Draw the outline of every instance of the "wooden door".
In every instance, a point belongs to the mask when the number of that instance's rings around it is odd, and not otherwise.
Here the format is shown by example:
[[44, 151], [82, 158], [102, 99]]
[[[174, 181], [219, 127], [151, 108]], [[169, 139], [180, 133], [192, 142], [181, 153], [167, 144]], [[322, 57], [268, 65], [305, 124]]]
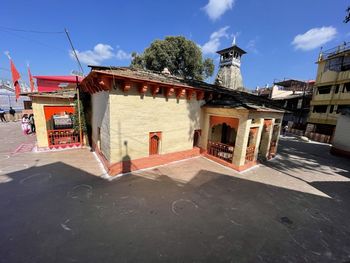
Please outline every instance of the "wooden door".
[[160, 132], [156, 132], [154, 133], [150, 133], [149, 150], [149, 155], [154, 155], [159, 153], [159, 145], [161, 137], [160, 136]]

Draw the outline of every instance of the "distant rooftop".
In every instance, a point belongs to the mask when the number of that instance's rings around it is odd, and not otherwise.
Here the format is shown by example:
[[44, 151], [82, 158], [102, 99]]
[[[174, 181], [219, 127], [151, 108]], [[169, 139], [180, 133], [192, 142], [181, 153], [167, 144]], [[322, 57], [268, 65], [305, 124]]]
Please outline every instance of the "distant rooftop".
[[314, 80], [306, 81], [299, 80], [293, 79], [283, 79], [285, 80], [274, 82], [275, 86], [276, 85], [284, 87], [296, 87], [298, 86], [303, 87], [309, 85], [307, 84], [311, 85], [315, 83], [315, 81]]

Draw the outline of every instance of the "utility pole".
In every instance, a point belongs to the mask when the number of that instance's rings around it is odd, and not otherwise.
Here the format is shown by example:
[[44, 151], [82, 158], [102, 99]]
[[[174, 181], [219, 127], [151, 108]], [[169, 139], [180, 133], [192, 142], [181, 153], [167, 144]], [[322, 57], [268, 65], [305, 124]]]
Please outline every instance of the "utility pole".
[[76, 59], [82, 73], [84, 74], [84, 71], [82, 66], [80, 62], [74, 47], [68, 32], [66, 28], [64, 29], [68, 40], [72, 49], [74, 55]]
[[79, 129], [79, 133], [80, 141], [81, 145], [83, 145], [83, 138], [81, 122], [81, 115], [80, 102], [80, 98], [79, 83], [78, 76], [76, 76], [77, 93], [77, 98], [78, 114]]
[[[81, 122], [81, 117], [80, 100], [80, 96], [79, 83], [78, 76], [76, 76], [76, 81], [77, 99], [78, 114], [79, 130], [79, 136], [81, 145], [83, 145], [83, 138]], [[84, 74], [84, 71], [82, 66], [80, 62], [74, 47], [68, 32], [66, 28], [64, 29], [68, 40], [73, 51], [75, 57], [80, 68], [82, 73]]]

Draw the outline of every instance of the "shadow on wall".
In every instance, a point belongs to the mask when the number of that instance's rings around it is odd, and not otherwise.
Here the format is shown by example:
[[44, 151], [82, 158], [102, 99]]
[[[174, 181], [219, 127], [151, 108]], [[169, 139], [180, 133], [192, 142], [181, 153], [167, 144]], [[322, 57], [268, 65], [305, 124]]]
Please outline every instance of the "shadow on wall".
[[[201, 110], [202, 110], [200, 105], [196, 106], [198, 102], [196, 98], [192, 98], [191, 100], [186, 100], [186, 105], [188, 113], [188, 116], [190, 120], [189, 127], [188, 137], [188, 141], [193, 141], [195, 130], [201, 129], [200, 120], [201, 114]], [[192, 102], [192, 100], [195, 100], [195, 103]]]
[[[114, 251], [123, 251], [117, 256], [126, 260], [159, 262], [159, 255], [153, 251], [160, 251], [170, 259], [185, 259], [189, 261], [232, 261], [232, 255], [241, 260], [252, 262], [263, 261], [286, 262], [286, 250], [294, 253], [288, 253], [288, 262], [321, 262], [326, 261], [345, 262], [349, 255], [350, 231], [348, 202], [350, 198], [349, 194], [341, 191], [349, 188], [349, 183], [323, 182], [320, 186], [324, 191], [337, 193], [336, 198], [326, 198], [250, 181], [205, 170], [201, 170], [186, 184], [179, 183], [166, 174], [159, 173], [156, 181], [138, 176], [126, 176], [110, 183], [64, 163], [58, 162], [48, 165], [31, 167], [27, 169], [7, 174], [11, 181], [0, 184], [0, 233], [0, 245], [1, 262], [23, 262], [29, 258], [33, 261], [51, 262], [56, 260], [63, 263], [67, 258], [78, 259], [83, 262], [115, 261], [115, 254], [110, 252], [112, 242]], [[140, 253], [135, 253], [135, 247], [141, 248]], [[199, 239], [201, 245], [188, 246], [188, 244], [197, 244]], [[22, 252], [15, 254], [14, 249]], [[249, 249], [243, 249], [249, 243]]]

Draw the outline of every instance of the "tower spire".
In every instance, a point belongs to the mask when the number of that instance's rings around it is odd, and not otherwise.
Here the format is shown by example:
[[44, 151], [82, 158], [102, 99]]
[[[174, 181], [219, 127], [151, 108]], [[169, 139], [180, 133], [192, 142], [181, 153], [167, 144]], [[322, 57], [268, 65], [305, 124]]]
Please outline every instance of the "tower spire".
[[239, 89], [243, 87], [243, 82], [240, 68], [241, 64], [241, 58], [246, 52], [240, 48], [236, 44], [236, 35], [233, 35], [233, 39], [232, 46], [218, 51], [216, 52], [220, 55], [220, 59], [219, 70], [215, 82], [216, 84], [232, 89]]

